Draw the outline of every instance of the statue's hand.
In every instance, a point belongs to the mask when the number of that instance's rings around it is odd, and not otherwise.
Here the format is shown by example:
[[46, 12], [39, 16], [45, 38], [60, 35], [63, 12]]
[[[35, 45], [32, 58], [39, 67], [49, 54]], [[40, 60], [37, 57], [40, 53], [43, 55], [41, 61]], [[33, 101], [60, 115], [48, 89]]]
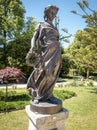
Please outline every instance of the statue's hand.
[[29, 59], [26, 59], [26, 64], [29, 66], [34, 67], [34, 64], [30, 63]]
[[32, 51], [30, 50], [27, 54], [25, 60], [26, 58], [26, 64], [29, 66], [33, 67], [33, 64], [30, 63], [30, 59], [32, 56]]
[[37, 55], [34, 49], [30, 49], [30, 50], [27, 54], [25, 60], [26, 58], [26, 64], [27, 64], [32, 67], [36, 67], [35, 66], [34, 62], [33, 65], [30, 61], [31, 57], [35, 58], [36, 60], [37, 56]]

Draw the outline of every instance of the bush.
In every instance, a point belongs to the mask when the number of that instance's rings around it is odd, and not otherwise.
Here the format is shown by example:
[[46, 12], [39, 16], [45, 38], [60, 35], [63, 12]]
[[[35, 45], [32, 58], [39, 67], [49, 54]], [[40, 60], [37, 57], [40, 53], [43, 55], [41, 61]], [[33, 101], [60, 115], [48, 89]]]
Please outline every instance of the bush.
[[0, 101], [5, 100], [5, 93], [2, 91], [0, 91]]
[[0, 101], [0, 111], [4, 111], [6, 108], [6, 102], [2, 101]]
[[94, 87], [94, 85], [92, 81], [88, 83], [88, 86]]
[[1, 91], [0, 91], [0, 111], [6, 111], [16, 109], [21, 109], [25, 108], [25, 105], [29, 104], [29, 102], [31, 98], [27, 93], [23, 92], [9, 91], [8, 94], [8, 98], [6, 102], [6, 97], [5, 99], [6, 95], [5, 92]]
[[71, 82], [72, 83], [65, 85], [68, 87], [85, 87], [85, 85], [86, 87], [85, 82], [79, 81], [75, 81]]
[[73, 81], [70, 85], [74, 87], [77, 87], [78, 86], [76, 82], [77, 81]]
[[10, 102], [0, 101], [0, 111], [7, 111], [15, 109], [18, 110], [16, 109], [21, 109], [25, 108], [25, 105], [29, 104], [29, 102], [21, 101], [14, 102]]
[[54, 90], [54, 96], [62, 100], [68, 99], [74, 96], [76, 96], [76, 93], [72, 91], [62, 90]]

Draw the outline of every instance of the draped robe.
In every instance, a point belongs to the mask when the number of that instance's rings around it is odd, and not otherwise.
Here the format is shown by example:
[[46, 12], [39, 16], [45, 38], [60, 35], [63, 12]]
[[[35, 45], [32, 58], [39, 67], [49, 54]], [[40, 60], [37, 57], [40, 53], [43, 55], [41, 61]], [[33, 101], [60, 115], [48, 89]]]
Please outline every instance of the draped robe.
[[27, 87], [27, 89], [31, 88], [32, 90], [32, 95], [34, 100], [40, 100], [44, 101], [52, 97], [53, 89], [56, 82], [57, 78], [58, 77], [61, 65], [61, 59], [60, 44], [58, 40], [59, 36], [58, 30], [53, 26], [48, 23], [44, 22], [41, 22], [38, 27], [38, 30], [39, 34], [37, 39], [38, 43], [38, 50], [37, 54], [38, 58], [36, 58], [36, 64], [34, 69], [28, 80]]

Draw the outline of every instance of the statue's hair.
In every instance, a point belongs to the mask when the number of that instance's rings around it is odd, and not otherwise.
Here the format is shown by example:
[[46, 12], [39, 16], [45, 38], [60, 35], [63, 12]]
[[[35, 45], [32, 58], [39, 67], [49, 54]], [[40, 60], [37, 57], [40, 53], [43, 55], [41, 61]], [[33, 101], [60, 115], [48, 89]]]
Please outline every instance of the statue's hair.
[[59, 8], [53, 5], [50, 5], [46, 7], [44, 11], [44, 20], [49, 18], [49, 14], [52, 13], [56, 15], [59, 9]]

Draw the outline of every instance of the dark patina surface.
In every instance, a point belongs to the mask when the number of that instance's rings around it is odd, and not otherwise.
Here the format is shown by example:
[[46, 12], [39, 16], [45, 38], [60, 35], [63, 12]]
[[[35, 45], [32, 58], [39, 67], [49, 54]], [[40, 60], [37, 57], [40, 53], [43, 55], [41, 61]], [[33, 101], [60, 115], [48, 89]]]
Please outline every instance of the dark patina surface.
[[[31, 47], [26, 57], [26, 63], [29, 65], [34, 67], [34, 69], [28, 80], [27, 87], [27, 88], [29, 92], [31, 96], [32, 94], [32, 100], [30, 104], [33, 111], [36, 109], [41, 109], [40, 111], [36, 110], [40, 113], [54, 113], [60, 111], [62, 107], [62, 102], [58, 100], [60, 99], [55, 99], [53, 96], [53, 89], [59, 74], [61, 66], [61, 55], [59, 39], [59, 33], [57, 29], [53, 24], [52, 22], [54, 18], [55, 18], [58, 11], [58, 8], [55, 6], [51, 5], [47, 7], [46, 7], [44, 11], [44, 22], [40, 22], [37, 27], [33, 37], [31, 41]], [[30, 59], [33, 58], [34, 56], [35, 61], [34, 63], [30, 63]], [[51, 109], [56, 109], [55, 112]], [[47, 108], [47, 112], [46, 110]]]

